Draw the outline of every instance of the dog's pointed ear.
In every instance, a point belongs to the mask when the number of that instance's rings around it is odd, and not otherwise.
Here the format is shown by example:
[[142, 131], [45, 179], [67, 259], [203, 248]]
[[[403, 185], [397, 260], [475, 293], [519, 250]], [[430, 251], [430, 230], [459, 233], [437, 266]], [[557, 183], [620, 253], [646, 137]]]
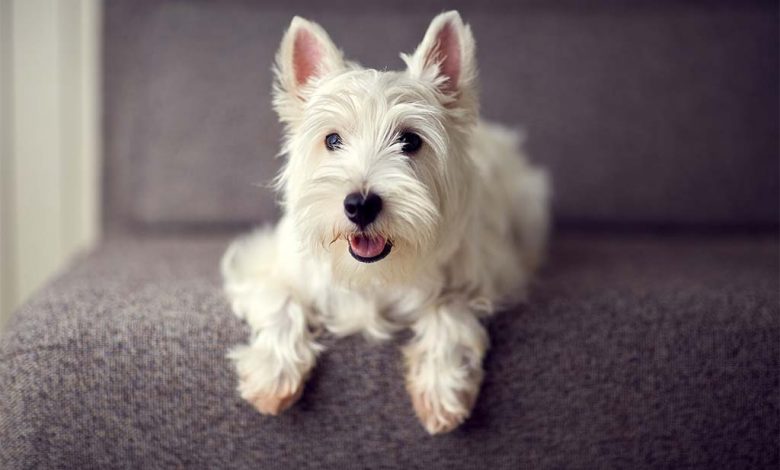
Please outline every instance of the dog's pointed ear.
[[432, 21], [428, 28], [423, 40], [411, 56], [402, 55], [403, 60], [407, 63], [408, 71], [414, 77], [432, 81], [444, 94], [456, 96], [472, 87], [476, 78], [475, 49], [475, 42], [469, 26], [464, 24], [457, 11], [450, 11], [438, 15]]
[[274, 87], [274, 104], [282, 120], [290, 121], [301, 107], [312, 87], [316, 85], [317, 80], [329, 74], [339, 71], [345, 67], [343, 56], [341, 52], [334, 44], [324, 29], [316, 23], [297, 16], [292, 21], [282, 40], [281, 44], [276, 56], [275, 73], [276, 81]]

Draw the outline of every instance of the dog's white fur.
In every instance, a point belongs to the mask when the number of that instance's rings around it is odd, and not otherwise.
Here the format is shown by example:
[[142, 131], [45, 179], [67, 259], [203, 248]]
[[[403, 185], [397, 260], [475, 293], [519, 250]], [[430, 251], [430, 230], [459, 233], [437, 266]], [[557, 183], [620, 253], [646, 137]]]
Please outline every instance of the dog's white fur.
[[[253, 333], [251, 342], [230, 352], [239, 373], [239, 393], [262, 413], [276, 414], [296, 402], [321, 350], [315, 331], [323, 327], [337, 336], [362, 332], [374, 338], [387, 338], [400, 329], [411, 328], [415, 336], [405, 348], [407, 387], [419, 418], [430, 433], [448, 432], [468, 417], [479, 390], [483, 374], [481, 365], [489, 340], [480, 320], [502, 305], [521, 299], [530, 276], [543, 254], [548, 224], [548, 183], [543, 172], [529, 165], [520, 151], [517, 133], [479, 121], [476, 88], [475, 44], [470, 29], [455, 11], [436, 16], [415, 53], [402, 56], [408, 69], [398, 72], [369, 70], [347, 61], [318, 24], [296, 17], [285, 34], [277, 57], [274, 105], [286, 129], [283, 151], [287, 161], [277, 180], [285, 214], [276, 227], [261, 229], [232, 243], [221, 263], [225, 287], [235, 313], [249, 323]], [[392, 241], [392, 252], [383, 260], [368, 264], [357, 261], [348, 252], [348, 236], [359, 230], [344, 214], [343, 200], [348, 193], [369, 190], [383, 197], [384, 209], [366, 231]], [[419, 133], [425, 143], [417, 155], [403, 155], [398, 133], [409, 130]], [[327, 151], [323, 138], [334, 131], [342, 135], [343, 148]]]

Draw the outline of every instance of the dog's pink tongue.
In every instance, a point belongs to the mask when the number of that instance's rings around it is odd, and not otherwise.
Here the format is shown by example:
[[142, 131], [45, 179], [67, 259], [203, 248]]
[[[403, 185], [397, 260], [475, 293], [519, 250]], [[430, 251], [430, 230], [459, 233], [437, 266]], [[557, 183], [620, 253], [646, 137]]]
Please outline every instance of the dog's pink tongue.
[[372, 237], [368, 237], [361, 235], [354, 235], [350, 237], [350, 245], [353, 252], [357, 255], [364, 258], [372, 258], [377, 256], [382, 253], [386, 244], [386, 240], [382, 236]]

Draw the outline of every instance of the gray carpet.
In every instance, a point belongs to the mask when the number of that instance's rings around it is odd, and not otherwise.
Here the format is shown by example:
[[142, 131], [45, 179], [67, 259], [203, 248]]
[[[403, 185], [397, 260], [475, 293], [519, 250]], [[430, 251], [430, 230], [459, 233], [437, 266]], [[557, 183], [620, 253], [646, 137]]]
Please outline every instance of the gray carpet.
[[246, 339], [247, 329], [233, 317], [219, 291], [217, 262], [227, 238], [163, 238], [111, 241], [84, 258], [16, 314], [0, 345], [0, 468], [428, 468], [778, 468], [778, 400], [778, 247], [776, 237], [601, 237], [570, 234], [557, 237], [549, 261], [528, 304], [498, 316], [489, 324], [494, 345], [486, 361], [487, 377], [472, 419], [452, 434], [430, 438], [416, 421], [404, 390], [397, 344], [370, 344], [361, 338], [325, 339], [330, 348], [321, 359], [300, 403], [279, 418], [261, 416], [238, 398], [225, 350]]

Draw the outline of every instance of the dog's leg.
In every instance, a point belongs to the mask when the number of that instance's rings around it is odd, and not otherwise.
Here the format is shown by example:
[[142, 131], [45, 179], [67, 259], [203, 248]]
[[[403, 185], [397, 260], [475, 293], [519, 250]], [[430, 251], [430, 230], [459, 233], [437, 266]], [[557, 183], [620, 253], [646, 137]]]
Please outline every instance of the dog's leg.
[[258, 289], [237, 302], [234, 297], [234, 304], [239, 303], [245, 317], [252, 330], [253, 338], [249, 344], [234, 348], [228, 356], [234, 361], [239, 377], [238, 389], [242, 397], [263, 414], [277, 415], [295, 403], [302, 394], [304, 383], [314, 365], [319, 347], [314, 340], [307, 324], [309, 311], [291, 295], [282, 289]]
[[276, 415], [295, 403], [302, 394], [304, 383], [315, 364], [317, 354], [321, 348], [316, 342], [309, 328], [312, 312], [310, 307], [293, 285], [284, 283], [275, 275], [276, 247], [272, 232], [259, 231], [234, 243], [223, 258], [222, 269], [225, 280], [225, 289], [235, 315], [246, 320], [251, 329], [252, 337], [249, 344], [234, 348], [229, 354], [235, 365], [239, 378], [238, 389], [242, 397], [262, 413]]
[[407, 386], [416, 414], [428, 432], [434, 434], [451, 431], [468, 417], [478, 394], [483, 375], [482, 361], [489, 343], [488, 335], [473, 311], [466, 302], [457, 301], [430, 308], [422, 314], [418, 321], [413, 325], [414, 337], [404, 350], [407, 369]]

